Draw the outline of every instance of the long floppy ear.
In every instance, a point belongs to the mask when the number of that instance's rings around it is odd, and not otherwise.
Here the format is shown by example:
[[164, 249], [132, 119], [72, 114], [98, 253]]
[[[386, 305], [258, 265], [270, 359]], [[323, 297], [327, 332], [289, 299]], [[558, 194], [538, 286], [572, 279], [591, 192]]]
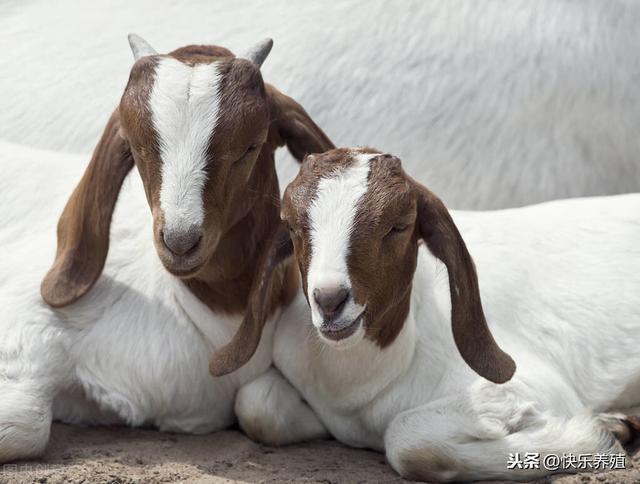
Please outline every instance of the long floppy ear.
[[275, 127], [278, 146], [286, 145], [293, 156], [301, 162], [307, 154], [320, 153], [336, 148], [327, 136], [315, 123], [306, 112], [303, 107], [291, 98], [285, 95], [269, 84], [265, 84], [270, 103], [271, 117], [272, 126]]
[[516, 367], [512, 358], [498, 347], [488, 327], [483, 311], [479, 290], [478, 280], [474, 264], [464, 242], [448, 211], [441, 200], [419, 183], [411, 181], [418, 193], [418, 228], [420, 235], [434, 256], [441, 260], [447, 268], [450, 288], [452, 312], [451, 317], [454, 340], [463, 359], [473, 370], [483, 377], [495, 383], [504, 383], [513, 377]]
[[57, 230], [58, 245], [54, 263], [41, 284], [41, 294], [46, 303], [53, 307], [63, 307], [77, 300], [89, 290], [101, 274], [108, 251], [110, 226], [112, 214], [123, 181], [133, 165], [133, 160], [128, 144], [120, 134], [120, 123], [118, 109], [112, 115], [93, 154], [90, 162], [80, 182], [69, 199], [59, 220]]
[[231, 341], [215, 353], [210, 360], [209, 369], [210, 373], [215, 376], [222, 376], [237, 370], [249, 361], [255, 352], [260, 341], [263, 328], [273, 306], [273, 296], [281, 298], [287, 297], [279, 292], [274, 294], [274, 288], [279, 287], [275, 284], [282, 285], [283, 279], [286, 275], [282, 268], [281, 263], [293, 254], [293, 246], [288, 231], [284, 223], [280, 223], [269, 238], [264, 252], [259, 263], [258, 273], [251, 291], [247, 309], [241, 325]]

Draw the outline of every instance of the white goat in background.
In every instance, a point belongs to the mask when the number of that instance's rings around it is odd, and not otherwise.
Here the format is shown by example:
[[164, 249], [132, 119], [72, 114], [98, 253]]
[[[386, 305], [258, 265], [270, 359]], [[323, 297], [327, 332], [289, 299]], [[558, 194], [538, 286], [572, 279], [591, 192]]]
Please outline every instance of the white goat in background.
[[[640, 99], [637, 80], [640, 76], [640, 3], [626, 0], [583, 0], [574, 2], [553, 0], [414, 0], [396, 4], [381, 0], [306, 2], [240, 0], [232, 2], [197, 0], [185, 2], [128, 1], [37, 0], [2, 4], [0, 19], [0, 105], [0, 135], [4, 140], [51, 149], [87, 153], [93, 146], [129, 72], [129, 59], [123, 47], [123, 34], [135, 30], [164, 50], [190, 42], [221, 43], [232, 48], [243, 48], [257, 37], [273, 37], [279, 46], [265, 67], [266, 78], [301, 102], [335, 142], [342, 145], [365, 145], [374, 142], [407, 160], [409, 172], [429, 186], [454, 208], [501, 208], [559, 198], [640, 190]], [[294, 161], [279, 159], [279, 173], [284, 187], [298, 169]]]
[[[307, 157], [297, 178], [286, 189], [282, 209], [283, 225], [260, 280], [266, 281], [280, 261], [300, 268], [303, 290], [278, 320], [274, 338], [274, 362], [276, 368], [239, 390], [235, 408], [242, 428], [255, 439], [272, 444], [287, 444], [331, 435], [349, 445], [383, 450], [394, 469], [406, 477], [441, 481], [504, 478], [526, 479], [552, 472], [544, 466], [508, 469], [509, 453], [538, 453], [541, 463], [548, 455], [616, 453], [638, 426], [638, 420], [614, 412], [640, 404], [640, 194], [558, 201], [529, 207], [491, 212], [457, 212], [450, 214], [435, 195], [405, 174], [397, 158], [370, 150], [342, 149]], [[251, 296], [252, 306], [234, 340], [211, 360], [213, 374], [230, 372], [229, 357], [245, 346], [255, 347], [264, 320], [259, 291]], [[295, 260], [286, 259], [295, 250]]]

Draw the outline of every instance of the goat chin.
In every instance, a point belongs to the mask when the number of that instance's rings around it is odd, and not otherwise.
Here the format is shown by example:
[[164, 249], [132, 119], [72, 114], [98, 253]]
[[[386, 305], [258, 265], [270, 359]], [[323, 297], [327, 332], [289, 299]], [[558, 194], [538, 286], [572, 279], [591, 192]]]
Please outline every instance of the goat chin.
[[165, 431], [201, 433], [225, 428], [234, 421], [233, 406], [237, 388], [266, 370], [271, 362], [272, 323], [267, 325], [265, 335], [254, 358], [241, 370], [221, 379], [210, 377], [207, 364], [212, 348], [228, 343], [240, 324], [241, 316], [216, 316], [180, 282], [164, 270], [153, 247], [151, 219], [139, 176], [134, 170], [125, 181], [113, 219], [112, 242], [103, 275], [89, 293], [72, 305], [56, 310], [45, 305], [39, 294], [39, 282], [53, 259], [55, 250], [55, 222], [86, 164], [87, 156], [64, 155], [0, 142], [0, 216], [5, 221], [0, 228], [0, 239], [4, 256], [0, 258], [0, 296], [3, 310], [0, 325], [0, 462], [36, 456], [45, 448], [52, 419], [75, 424], [102, 424], [153, 425]]
[[[637, 427], [636, 420], [611, 411], [640, 405], [640, 357], [636, 350], [640, 345], [640, 253], [636, 242], [640, 239], [640, 194], [565, 200], [516, 209], [491, 212], [451, 212], [475, 262], [485, 314], [497, 343], [518, 363], [514, 378], [500, 386], [481, 378], [465, 365], [451, 337], [451, 303], [447, 269], [422, 245], [413, 282], [410, 313], [396, 339], [383, 350], [367, 338], [347, 351], [337, 351], [321, 342], [313, 328], [304, 294], [300, 294], [279, 319], [274, 340], [274, 370], [241, 390], [236, 407], [241, 426], [266, 441], [291, 440], [291, 432], [278, 436], [292, 427], [281, 409], [296, 408], [292, 418], [313, 408], [320, 421], [305, 434], [304, 427], [295, 425], [298, 440], [315, 439], [321, 427], [346, 444], [385, 451], [390, 464], [402, 475], [416, 479], [444, 481], [492, 478], [528, 479], [553, 472], [553, 466], [543, 466], [545, 456], [616, 454], [624, 452], [618, 440], [627, 440]], [[508, 467], [510, 455], [538, 455], [539, 468]], [[560, 463], [555, 470], [577, 471]], [[269, 399], [258, 397], [269, 387]]]

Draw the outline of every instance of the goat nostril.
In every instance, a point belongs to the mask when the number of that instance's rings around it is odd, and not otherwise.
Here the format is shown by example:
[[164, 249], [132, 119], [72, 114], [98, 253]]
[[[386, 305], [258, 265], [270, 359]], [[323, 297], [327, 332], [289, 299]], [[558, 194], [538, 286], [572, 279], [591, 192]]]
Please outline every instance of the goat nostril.
[[180, 230], [161, 230], [161, 237], [166, 247], [175, 255], [182, 256], [196, 249], [199, 245], [202, 238], [202, 232], [198, 229], [195, 228], [184, 231]]
[[316, 288], [313, 292], [313, 297], [324, 315], [327, 319], [331, 319], [341, 312], [349, 298], [350, 292], [346, 287], [333, 287], [331, 288]]

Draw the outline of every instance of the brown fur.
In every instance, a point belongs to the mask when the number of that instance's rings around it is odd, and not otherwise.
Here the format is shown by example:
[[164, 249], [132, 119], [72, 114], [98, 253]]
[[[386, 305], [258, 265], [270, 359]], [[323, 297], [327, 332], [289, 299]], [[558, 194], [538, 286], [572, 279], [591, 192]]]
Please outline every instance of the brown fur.
[[[448, 269], [452, 307], [452, 330], [457, 347], [468, 365], [483, 377], [498, 383], [508, 381], [516, 370], [513, 360], [497, 346], [487, 326], [482, 308], [475, 268], [464, 242], [444, 205], [435, 195], [405, 174], [398, 159], [390, 155], [381, 155], [371, 159], [368, 189], [360, 202], [351, 236], [350, 254], [347, 262], [352, 285], [352, 294], [356, 302], [366, 307], [364, 316], [366, 336], [383, 348], [392, 343], [402, 328], [409, 311], [412, 282], [417, 262], [418, 245], [423, 240], [432, 254], [443, 262]], [[297, 178], [288, 186], [284, 197], [282, 215], [289, 227], [304, 290], [307, 295], [307, 275], [311, 255], [308, 210], [315, 196], [319, 180], [337, 169], [343, 169], [354, 162], [353, 150], [338, 149], [320, 155], [307, 158]], [[362, 153], [376, 153], [369, 149], [361, 149]]]
[[[285, 143], [300, 161], [307, 153], [320, 152], [333, 148], [332, 143], [296, 102], [264, 83], [258, 68], [246, 60], [234, 58], [229, 50], [214, 46], [186, 46], [169, 54], [187, 64], [219, 61], [224, 74], [220, 93], [223, 100], [219, 125], [209, 144], [209, 176], [204, 191], [205, 220], [196, 269], [184, 272], [180, 262], [170, 258], [161, 240], [162, 218], [159, 199], [161, 179], [159, 150], [147, 103], [153, 83], [153, 70], [158, 56], [144, 57], [134, 65], [119, 107], [111, 118], [84, 176], [65, 208], [59, 223], [57, 258], [43, 282], [41, 290], [45, 302], [57, 307], [68, 305], [86, 293], [100, 275], [107, 255], [111, 214], [123, 180], [135, 161], [142, 180], [154, 220], [154, 240], [159, 256], [169, 271], [182, 278], [191, 291], [213, 311], [237, 313], [245, 310], [270, 235], [279, 222], [279, 190], [274, 161], [274, 150]], [[295, 274], [289, 269], [270, 286], [264, 301], [269, 313], [294, 295]]]
[[[297, 272], [293, 264], [281, 264], [293, 254], [293, 248], [286, 227], [282, 224], [276, 228], [267, 241], [268, 249], [264, 251], [260, 261], [256, 268], [258, 274], [254, 281], [248, 307], [241, 325], [231, 342], [216, 352], [211, 359], [209, 367], [211, 374], [215, 376], [223, 376], [236, 370], [248, 362], [255, 352], [259, 343], [266, 320], [278, 304], [288, 304], [294, 296], [297, 288]], [[282, 288], [274, 294], [274, 288]]]
[[452, 311], [452, 329], [455, 342], [463, 358], [472, 369], [485, 378], [496, 383], [503, 383], [511, 379], [515, 371], [515, 364], [509, 355], [499, 348], [488, 327], [483, 310], [479, 290], [478, 280], [473, 261], [459, 232], [445, 206], [434, 194], [418, 183], [411, 180], [418, 199], [418, 229], [420, 236], [426, 243], [432, 254], [443, 262], [448, 270]]
[[41, 292], [46, 302], [53, 307], [62, 307], [71, 303], [83, 295], [93, 286], [103, 269], [109, 245], [109, 231], [112, 213], [122, 183], [133, 165], [132, 155], [127, 144], [119, 134], [120, 120], [117, 110], [111, 117], [97, 146], [82, 179], [69, 199], [59, 220], [57, 229], [58, 243], [55, 261], [42, 283]]

